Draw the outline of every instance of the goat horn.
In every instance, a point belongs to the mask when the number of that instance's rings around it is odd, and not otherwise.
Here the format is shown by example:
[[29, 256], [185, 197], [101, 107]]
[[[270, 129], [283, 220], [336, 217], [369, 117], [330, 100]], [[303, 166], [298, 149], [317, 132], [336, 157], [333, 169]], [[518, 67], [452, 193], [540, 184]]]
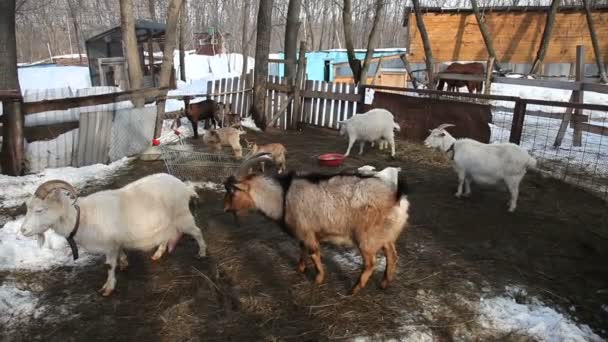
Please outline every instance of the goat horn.
[[256, 163], [262, 161], [262, 160], [267, 161], [272, 161], [274, 160], [270, 157], [271, 153], [265, 152], [260, 152], [250, 157], [244, 161], [242, 163], [239, 168], [237, 172], [237, 178], [240, 179], [242, 178], [246, 175], [249, 168]]
[[67, 191], [71, 194], [75, 201], [78, 198], [76, 189], [70, 184], [62, 180], [51, 180], [46, 182], [45, 182], [38, 187], [34, 193], [34, 197], [35, 196], [41, 199], [45, 199], [52, 191], [59, 188]]
[[439, 125], [436, 129], [444, 129], [449, 127], [453, 127], [456, 125], [452, 124], [443, 124]]

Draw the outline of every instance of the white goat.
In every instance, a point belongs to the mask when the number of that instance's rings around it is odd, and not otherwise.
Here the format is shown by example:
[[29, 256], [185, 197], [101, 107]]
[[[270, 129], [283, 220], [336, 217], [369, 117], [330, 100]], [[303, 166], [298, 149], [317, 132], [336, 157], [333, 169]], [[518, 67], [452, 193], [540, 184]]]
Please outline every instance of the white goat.
[[401, 171], [401, 167], [387, 167], [380, 171], [375, 171], [375, 167], [369, 165], [365, 165], [358, 168], [358, 172], [363, 175], [373, 176], [381, 179], [387, 183], [392, 185], [396, 188], [398, 184], [398, 175]]
[[[40, 242], [44, 242], [44, 232], [50, 229], [67, 238], [72, 249], [74, 260], [78, 258], [77, 244], [91, 252], [105, 254], [109, 267], [107, 280], [99, 291], [104, 296], [110, 295], [116, 286], [115, 269], [119, 258], [120, 269], [124, 270], [129, 264], [124, 249], [149, 250], [159, 246], [153, 257], [154, 261], [161, 257], [168, 245], [173, 246], [183, 233], [190, 235], [196, 239], [199, 247], [199, 257], [206, 256], [206, 247], [201, 231], [196, 225], [189, 208], [189, 200], [197, 195], [193, 187], [168, 174], [153, 174], [135, 181], [119, 189], [102, 191], [80, 198], [76, 198], [76, 191], [69, 183], [59, 180], [48, 181], [40, 185], [32, 197], [26, 202], [27, 212], [20, 231], [25, 236], [37, 236]], [[75, 199], [70, 199], [63, 191], [68, 191]]]
[[362, 114], [357, 114], [347, 120], [339, 122], [340, 126], [340, 135], [348, 134], [349, 144], [345, 156], [348, 156], [352, 147], [357, 140], [360, 141], [360, 147], [359, 154], [363, 154], [363, 149], [365, 142], [374, 142], [382, 139], [390, 144], [391, 150], [391, 156], [395, 157], [394, 129], [400, 132], [400, 126], [394, 122], [394, 117], [392, 113], [384, 109], [377, 108]]
[[511, 196], [509, 203], [509, 212], [513, 212], [516, 208], [519, 191], [519, 185], [527, 170], [536, 168], [537, 161], [524, 149], [512, 143], [504, 143], [486, 144], [467, 138], [457, 140], [447, 132], [445, 128], [455, 126], [451, 124], [443, 124], [432, 130], [424, 142], [427, 147], [439, 149], [448, 155], [453, 161], [453, 166], [458, 176], [459, 183], [455, 197], [467, 196], [471, 195], [470, 181], [480, 184], [494, 185], [501, 183], [505, 184]]

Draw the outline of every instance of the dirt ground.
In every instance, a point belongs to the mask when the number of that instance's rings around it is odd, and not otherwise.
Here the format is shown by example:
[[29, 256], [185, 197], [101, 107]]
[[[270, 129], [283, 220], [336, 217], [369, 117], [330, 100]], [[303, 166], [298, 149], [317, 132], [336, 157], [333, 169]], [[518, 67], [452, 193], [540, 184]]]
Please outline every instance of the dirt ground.
[[[106, 272], [102, 261], [83, 267], [64, 267], [43, 272], [0, 273], [0, 283], [8, 279], [43, 288], [40, 303], [47, 306], [47, 312], [11, 334], [10, 340], [70, 341], [75, 340], [217, 341], [222, 340], [317, 341], [369, 336], [379, 339], [408, 336], [410, 340], [416, 340], [414, 332], [422, 330], [437, 341], [480, 340], [526, 341], [531, 339], [515, 331], [507, 334], [480, 327], [472, 304], [482, 296], [502, 293], [508, 284], [526, 287], [529, 296], [534, 296], [587, 324], [605, 338], [608, 327], [607, 313], [600, 307], [608, 302], [608, 213], [606, 203], [581, 190], [551, 179], [530, 173], [522, 183], [517, 212], [507, 213], [508, 194], [499, 190], [473, 188], [473, 197], [462, 201], [454, 198], [456, 179], [444, 157], [421, 146], [399, 142], [398, 160], [390, 160], [387, 153], [367, 148], [364, 155], [349, 158], [342, 169], [370, 164], [380, 168], [384, 166], [401, 166], [410, 188], [410, 219], [408, 228], [398, 241], [399, 261], [397, 279], [388, 290], [379, 290], [380, 271], [375, 273], [367, 288], [354, 297], [346, 295], [359, 274], [358, 253], [326, 246], [321, 250], [328, 271], [325, 284], [317, 287], [312, 281], [312, 270], [304, 277], [295, 271], [299, 254], [296, 243], [276, 226], [258, 215], [251, 215], [237, 226], [231, 216], [222, 212], [222, 193], [202, 190], [200, 200], [191, 206], [208, 245], [209, 258], [195, 259], [196, 243], [188, 237], [181, 240], [173, 254], [156, 262], [149, 260], [151, 253], [129, 252], [130, 269], [118, 274], [117, 292], [110, 298], [102, 298], [94, 291], [104, 283]], [[288, 148], [288, 169], [319, 170], [315, 157], [322, 153], [345, 151], [345, 140], [326, 130], [306, 129], [302, 132], [272, 133], [264, 135], [248, 133], [248, 140], [281, 142]], [[120, 187], [147, 174], [166, 170], [162, 162], [135, 161], [130, 169], [117, 176], [109, 188]], [[92, 186], [88, 192], [100, 190]]]

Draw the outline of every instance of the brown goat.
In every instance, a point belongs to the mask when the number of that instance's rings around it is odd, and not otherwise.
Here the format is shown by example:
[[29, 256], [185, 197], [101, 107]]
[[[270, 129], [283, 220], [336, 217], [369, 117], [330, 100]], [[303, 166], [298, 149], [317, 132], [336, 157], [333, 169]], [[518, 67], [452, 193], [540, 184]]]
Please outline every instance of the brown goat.
[[203, 137], [204, 144], [211, 146], [213, 150], [217, 151], [221, 150], [222, 146], [229, 146], [232, 148], [234, 155], [237, 159], [242, 159], [242, 147], [240, 143], [240, 135], [245, 134], [245, 132], [236, 129], [231, 127], [227, 127], [223, 128], [220, 128], [208, 131]]
[[200, 102], [188, 104], [185, 109], [185, 114], [189, 121], [191, 122], [194, 135], [194, 139], [198, 139], [198, 125], [199, 121], [204, 121], [204, 129], [206, 129], [210, 126], [206, 125], [211, 121], [217, 127], [217, 121], [215, 118], [220, 107], [218, 103], [211, 99], [207, 99]]
[[256, 210], [268, 218], [276, 222], [290, 235], [300, 242], [300, 258], [297, 269], [301, 273], [306, 272], [306, 259], [310, 257], [317, 272], [315, 283], [320, 284], [324, 281], [325, 272], [321, 259], [320, 244], [324, 242], [351, 247], [358, 247], [363, 258], [363, 270], [351, 293], [355, 294], [365, 287], [373, 272], [377, 252], [382, 249], [386, 257], [386, 268], [380, 287], [385, 289], [395, 277], [397, 258], [395, 242], [405, 226], [408, 218], [409, 203], [405, 194], [406, 184], [400, 179], [397, 188], [379, 178], [359, 174], [343, 173], [331, 175], [313, 174], [303, 175], [292, 172], [282, 175], [244, 175], [244, 171], [248, 170], [254, 161], [264, 160], [273, 161], [269, 154], [254, 157], [243, 163], [238, 176], [231, 176], [225, 182], [226, 194], [224, 200], [224, 211], [242, 215], [251, 210]]
[[[276, 165], [278, 169], [278, 174], [283, 173], [286, 169], [286, 149], [283, 144], [277, 143], [273, 143], [262, 145], [258, 145], [254, 142], [250, 142], [245, 140], [248, 148], [251, 150], [249, 155], [252, 156], [261, 153], [270, 153], [270, 155]], [[261, 167], [261, 171], [264, 172], [264, 161], [260, 162]]]

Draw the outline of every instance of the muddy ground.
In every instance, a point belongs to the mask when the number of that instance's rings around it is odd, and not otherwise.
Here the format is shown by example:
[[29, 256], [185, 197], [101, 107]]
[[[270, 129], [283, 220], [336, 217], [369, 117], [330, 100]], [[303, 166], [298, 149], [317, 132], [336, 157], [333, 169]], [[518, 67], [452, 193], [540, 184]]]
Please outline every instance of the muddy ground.
[[[190, 237], [182, 239], [173, 254], [156, 262], [149, 260], [151, 253], [129, 252], [130, 269], [118, 274], [117, 290], [111, 298], [102, 298], [94, 291], [104, 283], [106, 272], [102, 261], [83, 267], [63, 267], [43, 272], [0, 272], [0, 283], [9, 280], [42, 289], [40, 302], [47, 312], [11, 333], [11, 341], [129, 340], [156, 341], [282, 340], [315, 341], [363, 336], [416, 338], [415, 332], [422, 331], [437, 341], [466, 340], [530, 340], [516, 331], [507, 334], [480, 327], [472, 304], [482, 296], [503, 293], [506, 285], [518, 285], [527, 289], [528, 295], [537, 297], [588, 325], [605, 338], [608, 320], [601, 306], [608, 303], [608, 219], [606, 203], [585, 192], [555, 180], [529, 174], [522, 183], [517, 211], [511, 214], [506, 211], [508, 195], [500, 190], [473, 188], [473, 198], [458, 201], [454, 198], [455, 176], [443, 157], [420, 146], [400, 142], [397, 161], [390, 160], [387, 153], [368, 149], [364, 155], [349, 158], [343, 168], [357, 167], [366, 164], [378, 166], [401, 166], [410, 187], [410, 220], [408, 228], [398, 241], [399, 262], [396, 282], [387, 291], [377, 288], [382, 273], [377, 271], [366, 289], [354, 297], [346, 295], [359, 274], [357, 253], [328, 246], [323, 248], [323, 258], [328, 271], [325, 284], [315, 287], [311, 270], [305, 277], [295, 271], [298, 254], [297, 244], [272, 223], [255, 214], [237, 226], [232, 217], [222, 212], [221, 193], [202, 190], [200, 201], [192, 206], [208, 246], [209, 257], [201, 260], [195, 258], [196, 244]], [[249, 133], [246, 138], [260, 142], [272, 141], [284, 143], [288, 150], [288, 169], [319, 170], [315, 157], [321, 153], [344, 152], [347, 143], [330, 131], [306, 129], [302, 132], [283, 132], [264, 135]], [[165, 170], [162, 162], [137, 161], [108, 187], [115, 188], [148, 174]], [[89, 187], [85, 192], [98, 191], [97, 187]]]

